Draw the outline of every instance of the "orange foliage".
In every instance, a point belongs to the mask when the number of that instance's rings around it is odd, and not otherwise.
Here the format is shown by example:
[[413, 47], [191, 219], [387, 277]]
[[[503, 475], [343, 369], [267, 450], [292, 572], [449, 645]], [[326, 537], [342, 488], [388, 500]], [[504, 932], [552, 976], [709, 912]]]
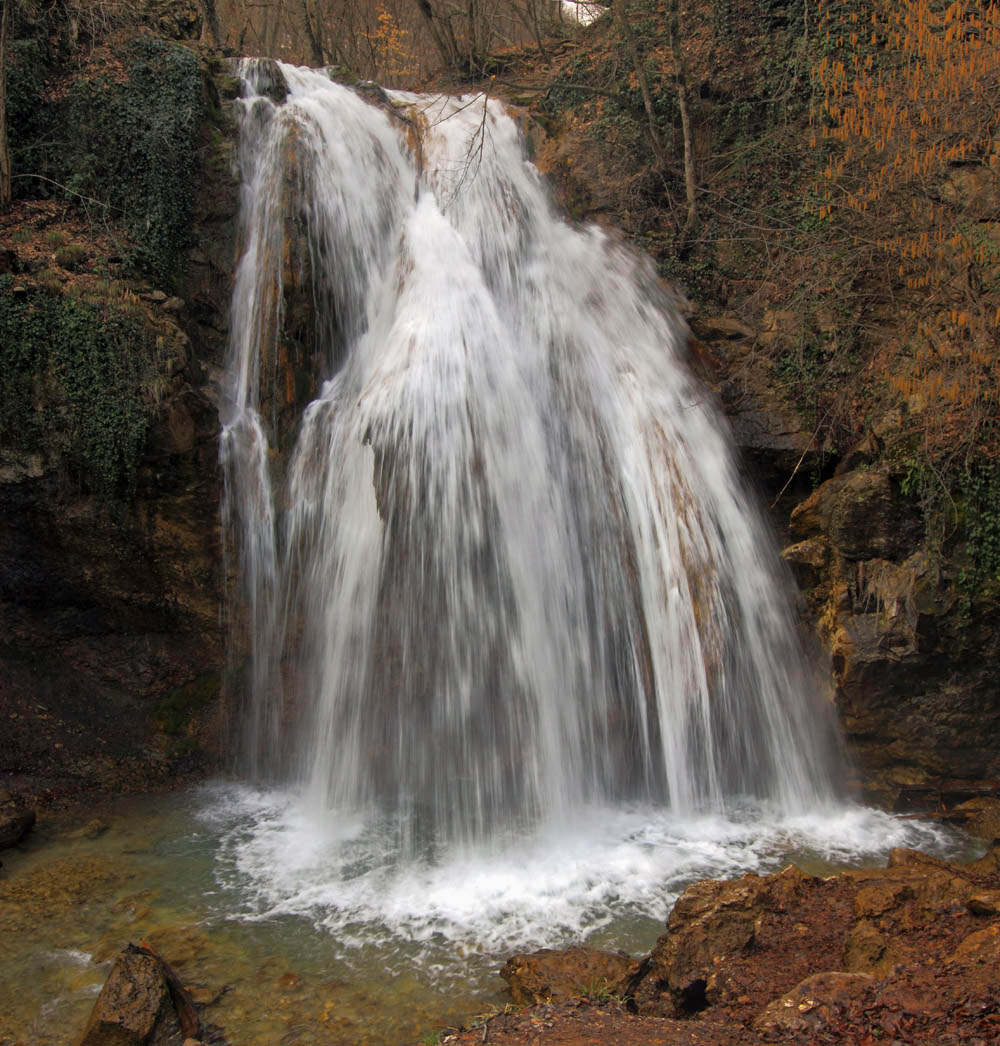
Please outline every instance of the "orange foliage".
[[398, 83], [408, 79], [415, 75], [417, 68], [417, 61], [413, 52], [409, 33], [385, 7], [379, 4], [376, 10], [376, 23], [374, 29], [366, 33], [375, 69], [375, 79], [385, 83]]
[[1000, 398], [1000, 356], [997, 327], [1000, 322], [1000, 241], [978, 222], [958, 190], [947, 191], [946, 181], [965, 165], [988, 165], [1000, 176], [1000, 142], [996, 141], [1000, 79], [1000, 4], [967, 2], [939, 3], [928, 0], [869, 0], [848, 13], [842, 0], [820, 0], [820, 35], [828, 53], [813, 68], [818, 100], [813, 108], [811, 145], [828, 149], [813, 213], [847, 233], [870, 270], [884, 273], [890, 295], [905, 303], [916, 318], [908, 340], [909, 353], [896, 361], [888, 382], [892, 391], [921, 407], [932, 403], [995, 406]]

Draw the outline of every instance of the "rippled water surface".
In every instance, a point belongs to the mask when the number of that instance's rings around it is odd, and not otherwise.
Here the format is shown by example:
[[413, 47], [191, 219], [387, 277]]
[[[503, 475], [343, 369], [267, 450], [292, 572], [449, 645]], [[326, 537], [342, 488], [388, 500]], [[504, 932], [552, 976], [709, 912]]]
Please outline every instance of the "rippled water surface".
[[44, 823], [25, 846], [5, 853], [0, 879], [0, 1045], [69, 1043], [79, 1036], [115, 953], [128, 942], [143, 939], [172, 963], [206, 1008], [204, 1018], [224, 1028], [233, 1044], [407, 1044], [505, 1002], [497, 971], [506, 956], [519, 949], [581, 942], [638, 953], [650, 950], [678, 893], [692, 880], [771, 871], [793, 861], [815, 873], [857, 863], [881, 863], [894, 845], [958, 856], [964, 840], [933, 826], [846, 804], [801, 817], [771, 817], [760, 808], [679, 820], [653, 808], [587, 809], [574, 821], [497, 841], [487, 848], [427, 852], [419, 859], [398, 862], [391, 831], [346, 817], [316, 816], [297, 795], [216, 784], [189, 793], [129, 800], [78, 814], [72, 823]]

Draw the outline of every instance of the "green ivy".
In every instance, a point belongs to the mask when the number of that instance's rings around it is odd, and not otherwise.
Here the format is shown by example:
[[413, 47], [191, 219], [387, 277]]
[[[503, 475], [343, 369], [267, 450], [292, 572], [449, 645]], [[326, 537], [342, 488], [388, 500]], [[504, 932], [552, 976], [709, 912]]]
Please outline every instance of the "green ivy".
[[133, 272], [163, 276], [173, 268], [178, 253], [186, 247], [198, 172], [198, 139], [203, 113], [202, 84], [198, 59], [186, 48], [153, 38], [135, 40], [126, 51], [127, 83], [81, 80], [73, 85], [66, 101], [66, 121], [74, 129], [66, 158], [65, 181], [72, 192], [104, 201], [124, 226], [130, 241], [124, 260]]
[[31, 294], [14, 295], [11, 276], [0, 277], [0, 364], [5, 378], [0, 385], [0, 442], [31, 451], [60, 446], [72, 471], [90, 488], [110, 496], [131, 490], [146, 433], [147, 415], [142, 396], [142, 378], [151, 357], [150, 337], [142, 320], [118, 308], [37, 290]]
[[1000, 468], [993, 462], [977, 461], [960, 473], [956, 485], [966, 543], [965, 548], [966, 562], [959, 575], [960, 583], [972, 589], [978, 589], [987, 582], [1000, 580]]
[[45, 76], [57, 74], [61, 55], [35, 38], [16, 41], [12, 48], [10, 111], [13, 159], [19, 192], [40, 196], [63, 194], [69, 203], [92, 219], [114, 220], [126, 234], [123, 258], [128, 273], [165, 278], [171, 274], [188, 243], [199, 169], [199, 136], [206, 108], [200, 64], [194, 53], [180, 45], [145, 35], [130, 42], [122, 51], [126, 77], [122, 82], [105, 77], [76, 79], [62, 97], [45, 98]]

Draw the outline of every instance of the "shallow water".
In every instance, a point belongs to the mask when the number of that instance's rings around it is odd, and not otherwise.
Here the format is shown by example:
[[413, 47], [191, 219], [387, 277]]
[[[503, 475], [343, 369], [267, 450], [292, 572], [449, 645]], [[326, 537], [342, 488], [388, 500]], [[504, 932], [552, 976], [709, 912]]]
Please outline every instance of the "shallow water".
[[90, 838], [82, 821], [43, 824], [22, 848], [5, 852], [0, 881], [0, 1046], [64, 1044], [78, 1037], [114, 956], [127, 942], [145, 940], [172, 964], [206, 1009], [203, 1015], [239, 1044], [407, 1044], [504, 1003], [503, 985], [496, 972], [506, 956], [518, 949], [583, 943], [640, 954], [651, 949], [676, 895], [692, 880], [775, 870], [792, 860], [813, 872], [884, 860], [892, 846], [914, 846], [946, 856], [973, 856], [964, 837], [934, 826], [846, 804], [798, 818], [769, 816], [761, 807], [679, 820], [653, 808], [587, 809], [575, 822], [500, 841], [491, 847], [424, 854], [422, 859], [398, 864], [389, 837], [348, 818], [315, 818], [300, 797], [219, 783], [182, 794], [123, 800], [91, 813]]

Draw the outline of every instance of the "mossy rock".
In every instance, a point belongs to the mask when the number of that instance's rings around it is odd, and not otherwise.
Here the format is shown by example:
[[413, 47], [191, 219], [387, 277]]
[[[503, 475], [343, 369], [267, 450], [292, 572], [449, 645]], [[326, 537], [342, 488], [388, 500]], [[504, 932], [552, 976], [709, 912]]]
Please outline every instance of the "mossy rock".
[[180, 737], [197, 720], [198, 716], [219, 699], [222, 686], [222, 676], [220, 672], [214, 671], [202, 675], [181, 686], [168, 691], [158, 702], [154, 717], [157, 727], [165, 734], [172, 737]]

